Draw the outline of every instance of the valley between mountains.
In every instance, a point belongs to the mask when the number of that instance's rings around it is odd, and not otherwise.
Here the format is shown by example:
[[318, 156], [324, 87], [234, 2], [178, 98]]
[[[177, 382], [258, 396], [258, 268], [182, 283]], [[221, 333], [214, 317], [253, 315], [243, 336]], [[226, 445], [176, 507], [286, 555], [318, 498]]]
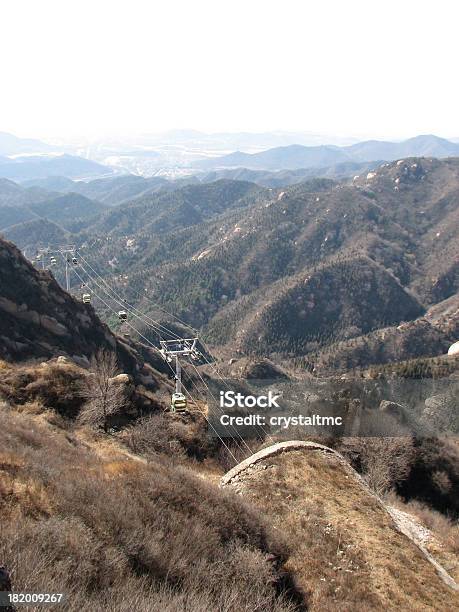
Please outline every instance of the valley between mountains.
[[[444, 354], [458, 334], [459, 209], [459, 159], [410, 158], [383, 164], [369, 172], [340, 181], [316, 178], [292, 186], [269, 188], [249, 182], [223, 179], [203, 184], [168, 183], [166, 189], [156, 184], [144, 193], [114, 205], [113, 194], [123, 190], [123, 197], [138, 181], [128, 178], [104, 179], [80, 186], [96, 200], [72, 193], [50, 195], [41, 188], [4, 183], [1, 191], [3, 235], [20, 246], [32, 260], [38, 249], [57, 244], [75, 243], [84, 259], [130, 303], [168, 324], [195, 327], [209, 344], [226, 357], [263, 356], [312, 371], [353, 368]], [[110, 313], [100, 301], [96, 308], [110, 323]], [[72, 293], [81, 293], [79, 279], [73, 277]], [[62, 264], [52, 272], [62, 281]]]

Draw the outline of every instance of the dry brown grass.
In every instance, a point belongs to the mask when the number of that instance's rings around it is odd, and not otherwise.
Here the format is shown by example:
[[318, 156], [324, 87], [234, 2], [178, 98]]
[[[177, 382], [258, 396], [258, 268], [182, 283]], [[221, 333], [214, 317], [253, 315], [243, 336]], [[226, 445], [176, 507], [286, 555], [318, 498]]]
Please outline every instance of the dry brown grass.
[[12, 368], [0, 369], [0, 395], [12, 404], [21, 405], [38, 406], [44, 409], [52, 409], [65, 417], [74, 418], [78, 413], [83, 402], [79, 392], [79, 386], [84, 375], [80, 369], [71, 365], [65, 365], [49, 362], [43, 365], [35, 364]]
[[0, 523], [0, 562], [12, 569], [13, 583], [15, 590], [67, 592], [70, 598], [65, 610], [189, 610], [256, 611], [291, 612], [299, 607], [288, 601], [291, 584], [284, 567], [287, 552], [283, 543], [257, 513], [235, 495], [221, 491], [193, 475], [183, 467], [175, 468], [166, 460], [135, 461], [104, 448], [102, 455], [93, 451], [98, 436], [85, 441], [70, 431], [60, 430], [34, 415], [13, 412], [4, 406], [0, 411], [2, 426], [0, 433]]
[[442, 610], [459, 605], [459, 598], [440, 580], [431, 564], [427, 561], [418, 548], [396, 529], [392, 519], [375, 496], [371, 494], [345, 465], [334, 456], [318, 451], [291, 451], [263, 461], [256, 470], [244, 472], [234, 486], [241, 491], [244, 497], [257, 504], [272, 520], [273, 524], [286, 538], [292, 552], [286, 566], [296, 577], [301, 588], [309, 590], [310, 609], [322, 612], [329, 610], [349, 610], [365, 612], [369, 610]]
[[216, 440], [209, 439], [207, 432], [207, 423], [203, 415], [195, 411], [185, 418], [178, 415], [160, 413], [152, 415], [139, 420], [133, 425], [125, 430], [119, 435], [119, 439], [133, 452], [148, 458], [153, 458], [164, 455], [180, 460], [190, 456], [200, 460], [218, 453], [218, 444]]
[[424, 503], [414, 500], [406, 503], [399, 497], [395, 493], [391, 492], [385, 499], [387, 503], [411, 515], [432, 533], [432, 537], [425, 542], [425, 546], [431, 553], [443, 566], [454, 579], [459, 583], [459, 522], [448, 517], [432, 509]]

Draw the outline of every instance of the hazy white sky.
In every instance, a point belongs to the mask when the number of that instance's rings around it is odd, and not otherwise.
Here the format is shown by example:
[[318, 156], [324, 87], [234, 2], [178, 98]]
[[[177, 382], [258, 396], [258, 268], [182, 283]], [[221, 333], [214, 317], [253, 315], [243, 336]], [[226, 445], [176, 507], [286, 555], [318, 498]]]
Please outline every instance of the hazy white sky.
[[391, 138], [426, 133], [459, 137], [458, 25], [459, 7], [457, 0], [201, 0], [3, 0], [0, 4], [0, 60], [1, 66], [0, 129], [24, 136], [90, 136], [155, 131], [183, 127], [206, 130], [251, 131], [283, 129]]

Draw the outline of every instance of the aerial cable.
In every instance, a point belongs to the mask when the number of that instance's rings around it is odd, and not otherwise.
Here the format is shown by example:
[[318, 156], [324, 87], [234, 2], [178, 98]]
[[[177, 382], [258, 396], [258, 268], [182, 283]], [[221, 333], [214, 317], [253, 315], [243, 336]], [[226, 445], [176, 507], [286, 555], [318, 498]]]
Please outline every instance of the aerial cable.
[[[216, 406], [220, 409], [221, 413], [224, 414], [223, 409], [219, 405], [218, 401], [217, 401], [203, 378], [198, 370], [194, 364], [191, 364], [195, 371], [198, 376], [201, 380], [207, 390], [207, 391], [214, 401]], [[230, 425], [241, 441], [244, 444], [251, 454], [253, 454], [253, 451], [247, 443], [243, 437], [238, 431], [234, 425]], [[265, 434], [267, 433], [263, 430]]]
[[[216, 404], [218, 407], [219, 405], [217, 401], [216, 401], [214, 396], [198, 370], [195, 365], [191, 363], [192, 366], [198, 376], [204, 385], [210, 395]], [[252, 453], [252, 449], [248, 445], [241, 435], [234, 426], [232, 426], [234, 431], [244, 445], [246, 446], [250, 453]], [[106, 290], [105, 290], [94, 280], [97, 286], [103, 290], [105, 294], [108, 294]], [[90, 274], [85, 269], [82, 265], [81, 267], [88, 275], [90, 278]], [[263, 433], [267, 436], [267, 432], [262, 428]], [[88, 263], [83, 259], [80, 254], [80, 259], [86, 263]], [[107, 283], [101, 279], [107, 287], [109, 287]], [[169, 366], [173, 372], [172, 365], [171, 367], [169, 363]], [[137, 317], [144, 321], [142, 317]], [[180, 340], [180, 337], [176, 336], [177, 339]], [[91, 267], [92, 271], [94, 269]], [[135, 313], [133, 313], [136, 317]], [[227, 388], [229, 388], [228, 386], [227, 384]], [[117, 292], [112, 292], [115, 293]]]
[[[236, 463], [238, 462], [231, 450], [225, 443], [205, 414], [205, 413], [198, 408], [198, 410], [204, 417], [209, 426], [213, 431], [224, 447], [225, 447]], [[138, 331], [135, 327], [128, 323], [125, 323], [131, 328], [153, 348], [160, 353], [160, 350], [146, 337]], [[85, 284], [100, 301], [112, 312], [116, 314], [116, 311], [111, 308], [109, 304], [95, 292], [93, 288], [92, 289], [87, 282]], [[184, 390], [189, 396], [196, 407], [199, 407], [196, 400], [188, 389], [183, 385]], [[86, 273], [93, 282], [100, 288], [97, 282], [93, 279], [90, 276], [84, 268], [80, 266]], [[75, 273], [82, 283], [84, 283], [83, 279], [75, 269]], [[176, 375], [171, 365], [166, 361], [173, 374]], [[246, 443], [247, 449], [252, 453], [250, 448]]]
[[[110, 295], [109, 291], [102, 286], [91, 275], [85, 268], [84, 266], [80, 264], [80, 268], [84, 271], [94, 284], [96, 284], [99, 289], [110, 299], [122, 307], [126, 307], [126, 303], [117, 298]], [[131, 312], [133, 316], [138, 319], [148, 327], [152, 327], [157, 334], [161, 337], [161, 330], [157, 328], [152, 324], [148, 324], [143, 317], [138, 315], [134, 312]], [[116, 312], [112, 309], [110, 308], [111, 312]], [[160, 348], [154, 347], [159, 351]]]
[[[153, 325], [158, 326], [167, 331], [171, 336], [175, 336], [176, 339], [180, 339], [180, 337], [163, 325], [153, 319], [123, 299], [118, 293], [113, 290], [112, 291], [128, 305], [130, 309], [138, 312], [146, 319], [152, 322]], [[172, 317], [199, 335], [199, 331], [179, 318], [157, 304], [145, 296], [143, 296], [147, 301], [156, 306], [166, 314]], [[226, 382], [215, 366], [207, 358], [203, 353], [202, 358], [205, 364], [208, 365], [220, 381], [225, 385], [228, 390], [230, 387]], [[101, 280], [106, 286], [110, 286], [108, 284], [81, 255], [82, 254], [78, 253], [81, 260], [85, 262], [91, 269]], [[200, 339], [198, 340], [206, 352], [210, 353], [209, 349], [205, 343]], [[137, 291], [134, 291], [139, 296], [143, 295]], [[267, 435], [267, 433], [263, 428], [263, 432]], [[158, 333], [156, 329], [154, 330]]]
[[[147, 320], [151, 322], [151, 326], [154, 326], [157, 333], [161, 338], [161, 333], [158, 333], [162, 330], [169, 335], [173, 336], [176, 339], [180, 339], [180, 336], [179, 336], [160, 323], [156, 321], [147, 315], [131, 304], [106, 282], [104, 278], [82, 257], [80, 253], [78, 253], [80, 258], [92, 271], [94, 275], [98, 277], [101, 281], [117, 298], [119, 300], [118, 303], [124, 306], [127, 306], [130, 310], [138, 312], [146, 320], [142, 321], [148, 325]], [[90, 274], [85, 270], [88, 275]], [[134, 312], [132, 313], [136, 316]]]
[[[169, 312], [157, 303], [152, 300], [143, 294], [136, 290], [131, 288], [131, 291], [136, 294], [140, 297], [141, 296], [164, 313], [165, 314], [173, 318], [180, 323], [197, 334], [200, 332], [192, 326], [181, 319], [177, 316]], [[94, 272], [96, 274], [101, 278], [103, 277], [96, 272], [88, 262], [82, 258], [80, 252], [79, 255]], [[174, 333], [170, 330], [167, 332], [174, 336]], [[175, 336], [178, 338], [180, 336]]]
[[[110, 295], [107, 290], [98, 283], [85, 268], [84, 266], [80, 264], [80, 269], [82, 269], [93, 283], [110, 299], [120, 304], [122, 304]], [[163, 356], [160, 350], [146, 337], [133, 326], [129, 323], [125, 322], [127, 326], [132, 329], [152, 347]], [[101, 298], [94, 290], [90, 288], [89, 284], [86, 281], [86, 285], [94, 294], [112, 313], [116, 314], [116, 311], [108, 305], [106, 301]], [[215, 402], [215, 399], [208, 386], [194, 364], [191, 364], [196, 373]], [[234, 426], [232, 426], [234, 432], [239, 439], [246, 447], [251, 454], [253, 451]], [[223, 444], [223, 441], [214, 428], [206, 416], [206, 420]], [[169, 368], [174, 375], [176, 374], [170, 363], [166, 360]], [[75, 269], [75, 273], [82, 283], [84, 283], [83, 279]], [[135, 316], [145, 323], [146, 323], [144, 319], [134, 313], [131, 313]], [[194, 400], [190, 392], [187, 390], [187, 391], [195, 405], [197, 400]], [[236, 461], [229, 448], [225, 445], [228, 451], [232, 456], [235, 461]], [[105, 282], [103, 283], [110, 289], [109, 285]], [[81, 260], [86, 262], [80, 255]], [[263, 430], [266, 436], [268, 434]], [[215, 403], [218, 407], [218, 402]], [[65, 256], [61, 253], [62, 257]], [[114, 292], [116, 296], [116, 292]]]
[[[209, 426], [214, 432], [217, 437], [237, 464], [238, 461], [230, 449], [215, 429], [212, 423], [208, 419], [206, 415], [203, 411], [199, 409], [197, 402], [189, 390], [183, 385], [184, 390], [190, 398], [197, 409], [204, 417]], [[132, 329], [152, 347], [157, 351], [160, 352], [158, 348], [147, 338], [142, 334], [134, 327], [128, 323], [126, 324]], [[116, 311], [113, 310], [106, 301], [102, 298], [90, 287], [88, 283], [85, 283], [95, 296], [110, 310], [115, 313]], [[76, 270], [75, 273], [82, 283], [84, 282], [82, 278]], [[172, 367], [168, 363], [168, 365], [174, 375], [175, 373]]]

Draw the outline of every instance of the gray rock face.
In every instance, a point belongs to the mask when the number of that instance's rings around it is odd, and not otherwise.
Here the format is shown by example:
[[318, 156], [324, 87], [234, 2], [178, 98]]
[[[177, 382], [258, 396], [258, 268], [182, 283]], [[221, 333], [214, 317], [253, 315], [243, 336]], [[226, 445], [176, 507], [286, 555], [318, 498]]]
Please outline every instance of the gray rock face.
[[424, 420], [434, 427], [438, 431], [450, 431], [456, 433], [459, 431], [459, 398], [452, 393], [434, 395], [424, 401], [425, 407], [422, 414]]
[[406, 422], [406, 418], [405, 411], [404, 407], [402, 405], [392, 401], [382, 400], [379, 406], [379, 411], [383, 412], [392, 416], [401, 422]]

